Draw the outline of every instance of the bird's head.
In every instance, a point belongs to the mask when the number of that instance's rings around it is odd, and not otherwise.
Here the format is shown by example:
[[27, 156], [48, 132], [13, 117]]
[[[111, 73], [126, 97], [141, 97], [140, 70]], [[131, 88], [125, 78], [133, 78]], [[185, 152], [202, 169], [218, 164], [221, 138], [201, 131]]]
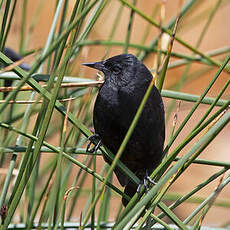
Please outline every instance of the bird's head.
[[103, 72], [105, 76], [105, 81], [109, 81], [122, 86], [123, 85], [127, 85], [136, 76], [137, 64], [139, 65], [143, 65], [134, 55], [130, 54], [122, 54], [110, 58], [104, 61], [99, 62], [83, 63], [83, 65], [96, 69], [97, 69]]

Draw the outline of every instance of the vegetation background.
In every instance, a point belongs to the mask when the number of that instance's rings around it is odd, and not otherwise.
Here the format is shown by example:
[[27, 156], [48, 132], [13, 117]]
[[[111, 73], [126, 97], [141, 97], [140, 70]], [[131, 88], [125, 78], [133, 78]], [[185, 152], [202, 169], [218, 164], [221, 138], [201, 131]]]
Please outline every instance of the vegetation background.
[[[162, 201], [169, 206], [201, 184], [208, 182], [200, 189], [171, 212], [160, 207], [155, 207], [154, 216], [164, 211], [167, 217], [162, 218], [163, 222], [155, 218], [159, 224], [174, 223], [182, 229], [186, 229], [186, 224], [193, 225], [195, 229], [202, 225], [225, 227], [230, 226], [229, 212], [230, 204], [229, 176], [230, 158], [230, 138], [229, 111], [223, 110], [229, 106], [230, 94], [229, 79], [229, 63], [225, 66], [206, 96], [214, 99], [219, 95], [222, 101], [210, 111], [210, 105], [199, 104], [185, 126], [183, 123], [198, 99], [204, 92], [230, 54], [230, 33], [229, 29], [230, 15], [230, 2], [226, 0], [200, 1], [161, 1], [89, 0], [59, 0], [15, 1], [1, 0], [0, 4], [1, 32], [1, 51], [4, 46], [11, 47], [25, 57], [24, 61], [32, 66], [30, 73], [49, 74], [49, 82], [40, 82], [41, 85], [48, 84], [47, 92], [41, 93], [41, 89], [36, 89], [36, 82], [28, 83], [35, 91], [19, 92], [19, 88], [12, 89], [16, 96], [8, 96], [5, 101], [1, 87], [0, 122], [0, 178], [1, 188], [0, 207], [7, 206], [7, 216], [1, 213], [3, 230], [10, 223], [27, 223], [28, 228], [32, 227], [34, 222], [41, 224], [45, 222], [51, 227], [64, 222], [77, 222], [84, 226], [85, 222], [98, 223], [117, 222], [117, 230], [133, 221], [123, 218], [123, 222], [117, 217], [122, 214], [121, 197], [109, 184], [100, 196], [101, 176], [91, 175], [95, 172], [105, 178], [109, 169], [100, 154], [92, 156], [85, 153], [87, 138], [82, 134], [89, 135], [92, 127], [92, 111], [97, 89], [91, 86], [79, 87], [79, 82], [87, 83], [98, 78], [95, 71], [80, 65], [84, 62], [97, 61], [120, 53], [129, 52], [139, 56], [158, 79], [164, 79], [162, 93], [166, 110], [167, 131], [165, 145], [171, 143], [169, 154], [175, 151], [180, 144], [185, 143], [177, 157], [184, 157], [204, 137], [213, 136], [207, 132], [213, 129], [219, 132], [216, 126], [226, 116], [224, 126], [220, 133], [214, 135], [207, 147], [201, 150], [201, 155], [195, 156], [184, 171], [185, 165], [181, 163], [177, 171], [171, 174], [168, 188], [163, 185], [157, 192], [158, 202]], [[179, 21], [175, 35], [182, 40], [174, 42], [169, 63], [164, 63], [164, 52], [170, 51], [170, 36], [165, 32], [160, 36], [162, 27], [173, 31], [176, 16], [184, 9], [184, 12]], [[8, 75], [0, 74], [1, 86], [5, 78], [15, 77], [14, 72], [25, 78], [27, 75], [11, 65], [9, 69], [2, 69], [2, 72], [10, 71]], [[206, 122], [210, 117], [211, 123], [205, 125], [201, 133], [197, 133], [191, 141], [186, 143], [186, 137], [203, 124], [198, 124], [204, 116]], [[155, 70], [163, 63], [166, 75], [157, 75]], [[122, 191], [116, 178], [109, 176], [108, 181]], [[69, 123], [60, 106], [64, 105], [68, 112]], [[6, 65], [10, 64], [1, 53], [0, 62]], [[59, 109], [54, 107], [55, 99], [61, 99]], [[98, 196], [100, 198], [94, 210], [90, 208]], [[43, 145], [44, 141], [56, 148], [51, 150]], [[139, 217], [132, 222], [139, 223], [146, 218]], [[173, 161], [167, 169], [173, 168], [178, 161]], [[222, 111], [226, 111], [219, 117], [211, 117]], [[158, 41], [151, 49], [151, 45], [157, 37]], [[60, 85], [63, 77], [67, 86]], [[64, 195], [69, 189], [68, 198], [64, 199]], [[181, 126], [182, 128], [178, 136], [175, 135]], [[24, 84], [21, 79], [15, 85]], [[37, 136], [36, 140], [27, 134]], [[92, 172], [81, 170], [90, 168]], [[160, 27], [154, 26], [153, 21], [157, 23]], [[204, 145], [210, 140], [205, 138]], [[192, 95], [198, 95], [195, 101]], [[210, 180], [212, 176], [216, 176], [215, 180]], [[33, 104], [25, 101], [35, 101]], [[77, 23], [70, 28], [73, 22]], [[23, 136], [18, 135], [22, 131]], [[207, 57], [211, 57], [211, 62]], [[150, 201], [154, 204], [154, 199]]]

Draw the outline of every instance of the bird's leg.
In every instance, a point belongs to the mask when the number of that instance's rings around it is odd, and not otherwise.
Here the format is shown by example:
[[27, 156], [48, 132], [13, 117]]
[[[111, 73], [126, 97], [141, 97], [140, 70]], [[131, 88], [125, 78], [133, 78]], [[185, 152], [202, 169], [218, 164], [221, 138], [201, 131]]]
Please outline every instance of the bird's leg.
[[[88, 137], [89, 143], [87, 146], [86, 151], [87, 152], [92, 153], [96, 152], [99, 148], [101, 144], [101, 139], [99, 135], [98, 134], [94, 134]], [[93, 143], [97, 140], [99, 140], [97, 144], [95, 144]], [[93, 145], [95, 145], [91, 148], [90, 148], [92, 144]]]
[[140, 190], [142, 185], [144, 185], [145, 191], [146, 193], [148, 190], [148, 183], [153, 184], [151, 185], [155, 185], [157, 183], [151, 179], [148, 174], [148, 173], [147, 169], [144, 177], [140, 182], [137, 189], [137, 193], [140, 194]]
[[[142, 179], [138, 185], [137, 190], [137, 192], [140, 196], [141, 187], [144, 183], [144, 179], [143, 181]], [[144, 186], [145, 188], [146, 190], [146, 186]]]
[[156, 182], [149, 177], [148, 172], [146, 169], [146, 174], [144, 178], [145, 183], [143, 184], [146, 184], [147, 180], [150, 184], [155, 185], [156, 185]]

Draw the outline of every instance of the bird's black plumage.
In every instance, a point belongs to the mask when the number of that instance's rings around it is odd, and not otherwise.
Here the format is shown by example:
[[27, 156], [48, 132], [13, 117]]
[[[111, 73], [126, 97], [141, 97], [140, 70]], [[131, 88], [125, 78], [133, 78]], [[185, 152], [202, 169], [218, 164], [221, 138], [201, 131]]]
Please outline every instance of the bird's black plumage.
[[[3, 51], [4, 55], [5, 55], [9, 58], [14, 62], [18, 61], [23, 58], [16, 52], [12, 49], [7, 47], [5, 47]], [[23, 70], [28, 71], [30, 70], [30, 66], [26, 63], [24, 62], [19, 65]]]
[[[141, 62], [132, 54], [122, 54], [108, 59], [104, 61], [92, 63], [85, 63], [85, 65], [99, 70], [103, 72], [105, 77], [105, 81], [99, 90], [94, 107], [93, 121], [96, 134], [100, 136], [103, 144], [107, 147], [115, 154], [118, 150], [128, 130], [147, 89], [152, 79], [152, 75], [145, 65]], [[163, 157], [163, 148], [165, 136], [164, 108], [161, 96], [156, 87], [153, 87], [152, 91], [147, 101], [140, 118], [124, 151], [120, 160], [133, 172], [142, 180], [146, 174], [146, 172], [151, 173], [161, 161]], [[115, 173], [121, 185], [125, 187], [125, 193], [131, 197], [136, 193], [137, 186], [132, 182], [116, 168]], [[122, 203], [126, 205], [127, 201], [123, 198]], [[106, 162], [111, 163], [105, 156], [104, 158]]]
[[[14, 62], [18, 61], [23, 58], [17, 53], [17, 52], [10, 48], [6, 47], [5, 47], [3, 51], [4, 55], [5, 55], [9, 58]], [[28, 71], [30, 70], [30, 66], [26, 63], [24, 62], [19, 65], [23, 70]], [[4, 86], [7, 87], [11, 86], [13, 81], [11, 80], [5, 80], [4, 82]], [[3, 95], [4, 99], [8, 94], [8, 92], [4, 92], [4, 97]]]

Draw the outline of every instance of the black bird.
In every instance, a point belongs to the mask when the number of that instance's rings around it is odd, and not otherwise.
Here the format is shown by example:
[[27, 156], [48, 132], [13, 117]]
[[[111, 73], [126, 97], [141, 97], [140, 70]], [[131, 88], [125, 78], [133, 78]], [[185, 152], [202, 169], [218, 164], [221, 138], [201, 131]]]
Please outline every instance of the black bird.
[[[100, 62], [88, 63], [82, 64], [94, 68], [104, 72], [105, 81], [100, 88], [94, 107], [93, 120], [95, 132], [100, 138], [103, 144], [115, 154], [118, 150], [128, 130], [147, 89], [152, 79], [152, 75], [145, 65], [132, 54], [121, 54]], [[160, 93], [155, 86], [154, 86], [143, 110], [141, 116], [123, 153], [120, 160], [138, 177], [143, 181], [160, 163], [163, 157], [163, 149], [165, 133], [164, 107]], [[136, 193], [138, 187], [125, 175], [115, 167], [115, 173], [121, 185], [125, 187], [125, 193], [131, 197]], [[124, 197], [121, 202], [126, 206], [128, 202]], [[111, 161], [104, 156], [104, 160], [111, 165]]]
[[[3, 51], [4, 55], [5, 55], [9, 58], [14, 62], [18, 61], [23, 58], [17, 53], [17, 52], [12, 49], [8, 47], [5, 47]], [[19, 65], [23, 70], [28, 71], [30, 70], [30, 66], [26, 63], [22, 62], [24, 63], [22, 63]]]
[[[18, 61], [23, 58], [16, 52], [12, 49], [7, 47], [5, 47], [3, 51], [4, 55], [5, 55], [9, 58], [14, 62]], [[23, 70], [28, 71], [30, 70], [30, 66], [26, 63], [25, 64], [24, 62], [19, 65]], [[4, 86], [7, 87], [11, 86], [13, 81], [11, 80], [5, 80], [4, 82]], [[7, 96], [8, 92], [4, 92], [4, 96], [3, 97], [5, 98]]]

